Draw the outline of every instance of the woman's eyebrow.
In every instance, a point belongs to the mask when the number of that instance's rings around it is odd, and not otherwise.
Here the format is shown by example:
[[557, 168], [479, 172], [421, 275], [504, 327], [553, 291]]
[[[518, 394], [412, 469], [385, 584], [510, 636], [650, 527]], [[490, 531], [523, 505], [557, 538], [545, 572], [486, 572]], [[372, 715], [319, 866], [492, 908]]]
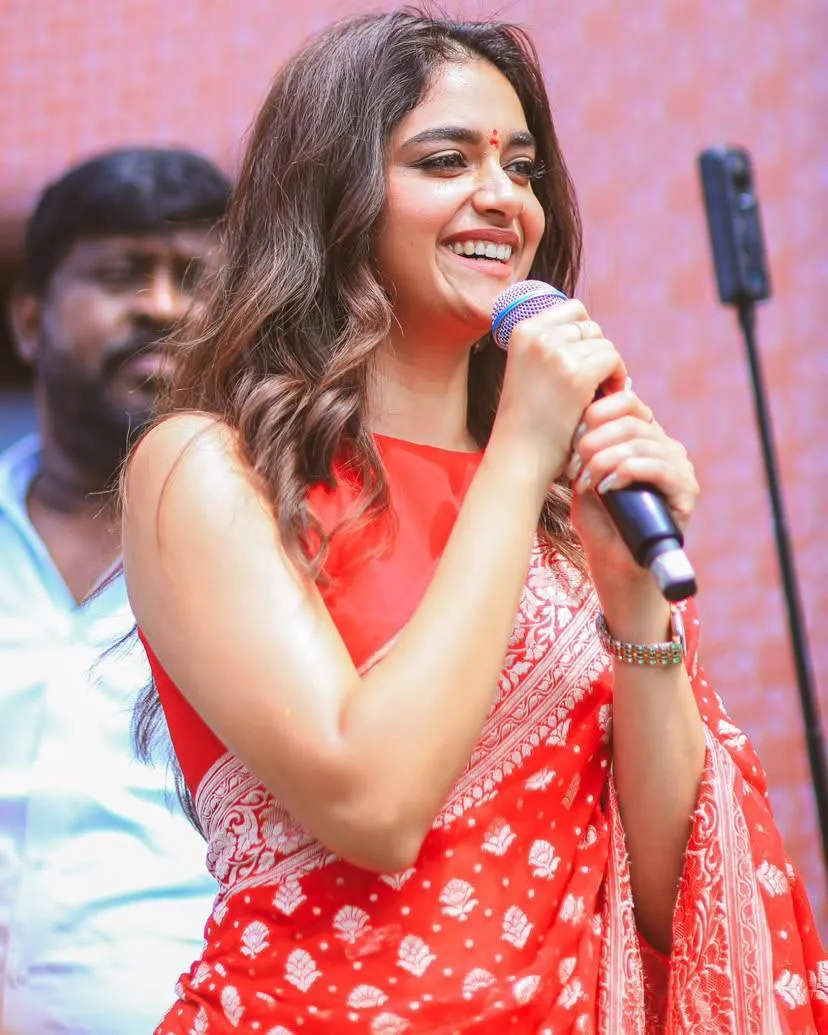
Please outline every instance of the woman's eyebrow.
[[[426, 129], [416, 134], [404, 142], [402, 147], [406, 149], [419, 144], [440, 142], [457, 143], [463, 143], [478, 146], [483, 139], [483, 135], [477, 131], [462, 126], [440, 126]], [[527, 131], [515, 131], [508, 136], [506, 147], [518, 146], [534, 147], [536, 143], [535, 138]]]

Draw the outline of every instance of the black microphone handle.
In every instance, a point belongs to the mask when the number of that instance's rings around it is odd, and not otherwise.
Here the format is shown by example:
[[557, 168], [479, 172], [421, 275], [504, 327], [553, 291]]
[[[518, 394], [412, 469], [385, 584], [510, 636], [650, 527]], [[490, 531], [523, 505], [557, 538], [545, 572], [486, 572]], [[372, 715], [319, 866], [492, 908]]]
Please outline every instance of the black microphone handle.
[[697, 591], [695, 576], [682, 551], [684, 540], [682, 532], [674, 520], [662, 496], [647, 484], [635, 483], [627, 487], [609, 491], [599, 496], [621, 536], [637, 563], [651, 572], [668, 600], [676, 602], [694, 595]]

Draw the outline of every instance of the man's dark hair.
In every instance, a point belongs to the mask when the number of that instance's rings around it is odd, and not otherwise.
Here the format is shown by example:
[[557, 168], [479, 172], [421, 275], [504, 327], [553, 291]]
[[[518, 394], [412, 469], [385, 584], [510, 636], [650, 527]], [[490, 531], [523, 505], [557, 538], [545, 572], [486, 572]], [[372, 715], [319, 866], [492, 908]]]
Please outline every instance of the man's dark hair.
[[44, 190], [27, 225], [23, 257], [23, 279], [25, 287], [40, 295], [44, 293], [56, 268], [78, 239], [85, 237], [166, 232], [176, 227], [214, 224], [223, 216], [231, 194], [230, 180], [209, 159], [186, 149], [159, 147], [130, 147], [100, 154], [70, 169]]

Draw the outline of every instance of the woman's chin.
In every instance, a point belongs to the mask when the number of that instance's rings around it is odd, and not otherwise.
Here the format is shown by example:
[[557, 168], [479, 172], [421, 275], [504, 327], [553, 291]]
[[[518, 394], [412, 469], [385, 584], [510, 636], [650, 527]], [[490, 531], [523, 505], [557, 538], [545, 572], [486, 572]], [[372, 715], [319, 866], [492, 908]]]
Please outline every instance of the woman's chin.
[[467, 330], [471, 342], [475, 342], [491, 331], [493, 306], [497, 296], [497, 291], [478, 294], [474, 297], [465, 297], [462, 304], [458, 309], [458, 314], [462, 319], [464, 326]]

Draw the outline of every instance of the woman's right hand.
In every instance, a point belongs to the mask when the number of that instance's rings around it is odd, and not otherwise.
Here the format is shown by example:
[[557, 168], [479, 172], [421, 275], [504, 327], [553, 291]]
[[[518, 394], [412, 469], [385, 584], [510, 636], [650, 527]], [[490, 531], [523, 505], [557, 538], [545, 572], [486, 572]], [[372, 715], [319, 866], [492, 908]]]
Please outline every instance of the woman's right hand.
[[571, 457], [573, 436], [585, 410], [601, 387], [607, 394], [623, 388], [626, 380], [626, 367], [612, 342], [605, 338], [599, 325], [591, 320], [585, 306], [579, 300], [569, 300], [520, 322], [512, 332], [501, 398], [489, 445], [490, 452], [502, 452], [509, 465], [521, 465], [542, 496], [563, 471]]

